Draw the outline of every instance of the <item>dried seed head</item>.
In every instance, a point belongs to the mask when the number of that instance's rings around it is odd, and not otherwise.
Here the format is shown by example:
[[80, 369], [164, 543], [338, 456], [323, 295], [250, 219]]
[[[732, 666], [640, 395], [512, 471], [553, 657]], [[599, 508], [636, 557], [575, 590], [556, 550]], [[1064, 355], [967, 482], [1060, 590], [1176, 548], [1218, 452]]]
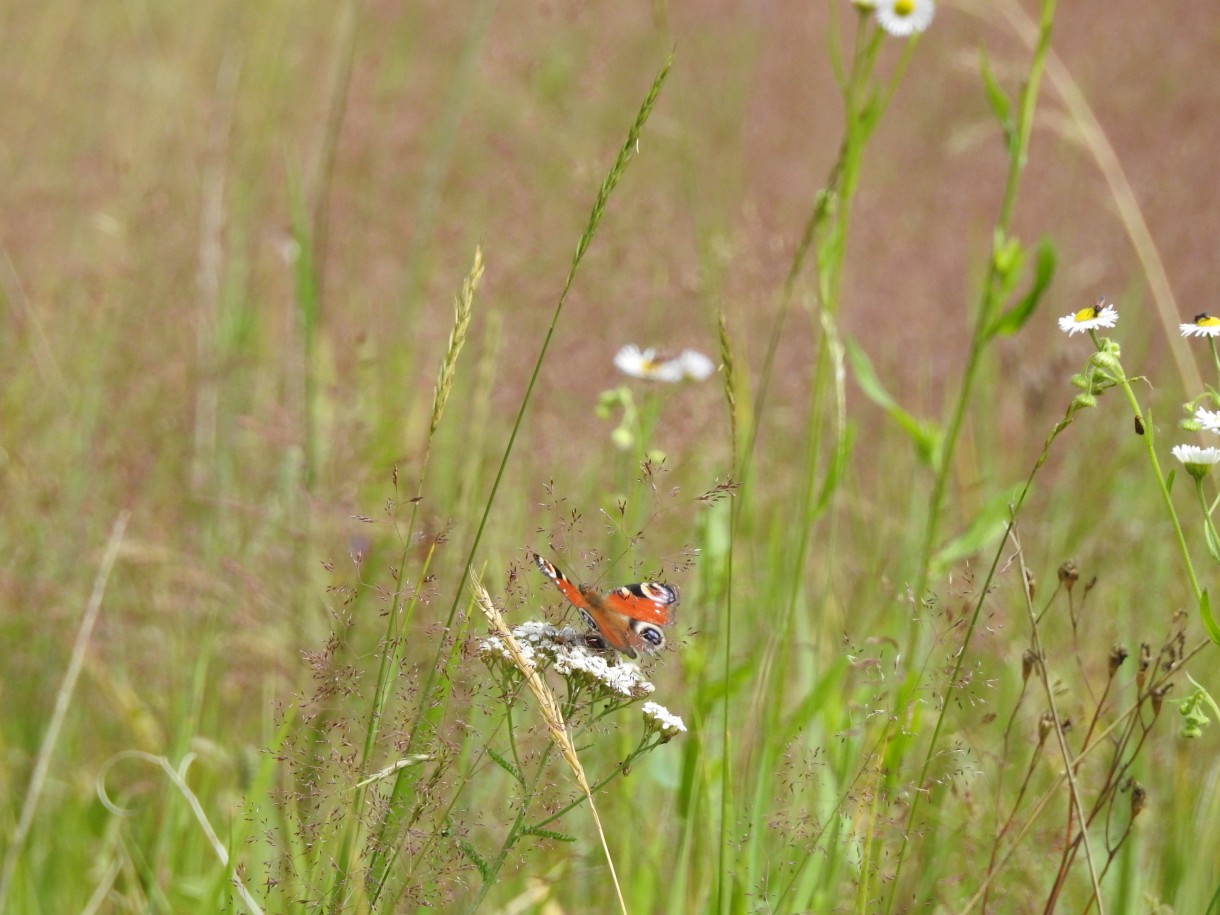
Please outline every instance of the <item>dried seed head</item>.
[[1128, 656], [1128, 651], [1122, 646], [1114, 646], [1111, 651], [1109, 657], [1109, 676], [1113, 677], [1119, 668]]
[[1027, 681], [1034, 668], [1037, 661], [1037, 656], [1033, 649], [1027, 649], [1024, 653], [1022, 659], [1022, 678], [1023, 682]]
[[1149, 644], [1145, 642], [1141, 643], [1139, 659], [1139, 667], [1137, 673], [1137, 685], [1140, 692], [1144, 690], [1148, 670], [1151, 664], [1151, 649]]
[[1163, 686], [1153, 690], [1151, 696], [1152, 706], [1155, 714], [1159, 714], [1161, 710], [1163, 702], [1167, 694], [1172, 689], [1173, 683], [1168, 683]]
[[1132, 780], [1131, 785], [1131, 818], [1134, 820], [1142, 811], [1146, 803], [1146, 789], [1138, 782]]
[[1058, 568], [1058, 576], [1060, 583], [1064, 585], [1069, 592], [1080, 576], [1075, 563], [1071, 560], [1067, 560]]
[[1053, 729], [1054, 723], [1054, 719], [1050, 712], [1046, 712], [1039, 718], [1038, 729], [1038, 742], [1040, 746]]

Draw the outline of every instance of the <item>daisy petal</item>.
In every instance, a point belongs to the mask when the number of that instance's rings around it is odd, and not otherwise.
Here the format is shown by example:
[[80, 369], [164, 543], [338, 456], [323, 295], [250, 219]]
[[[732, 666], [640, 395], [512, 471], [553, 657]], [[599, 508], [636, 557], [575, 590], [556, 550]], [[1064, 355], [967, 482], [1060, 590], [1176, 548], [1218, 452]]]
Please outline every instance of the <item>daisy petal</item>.
[[932, 21], [935, 11], [934, 0], [876, 0], [875, 7], [878, 23], [888, 34], [898, 37], [905, 37], [925, 31]]
[[1113, 305], [1104, 304], [1104, 299], [1100, 299], [1096, 305], [1060, 318], [1058, 323], [1061, 330], [1069, 335], [1092, 330], [1098, 328], [1112, 328], [1117, 322], [1118, 314]]
[[1196, 479], [1200, 479], [1208, 473], [1211, 467], [1220, 461], [1220, 448], [1212, 447], [1204, 448], [1193, 445], [1176, 445], [1171, 449], [1174, 456], [1183, 463], [1188, 473]]
[[1210, 411], [1200, 406], [1196, 411], [1194, 418], [1202, 430], [1207, 431], [1220, 433], [1220, 411]]
[[1185, 337], [1195, 336], [1202, 337], [1213, 337], [1220, 336], [1220, 318], [1211, 316], [1206, 311], [1195, 316], [1192, 322], [1179, 324], [1181, 334]]
[[668, 383], [677, 383], [688, 379], [702, 381], [715, 372], [715, 364], [706, 356], [688, 348], [676, 357], [665, 359], [658, 358], [656, 349], [650, 348], [643, 350], [633, 344], [622, 347], [615, 356], [614, 362], [619, 371], [632, 377]]

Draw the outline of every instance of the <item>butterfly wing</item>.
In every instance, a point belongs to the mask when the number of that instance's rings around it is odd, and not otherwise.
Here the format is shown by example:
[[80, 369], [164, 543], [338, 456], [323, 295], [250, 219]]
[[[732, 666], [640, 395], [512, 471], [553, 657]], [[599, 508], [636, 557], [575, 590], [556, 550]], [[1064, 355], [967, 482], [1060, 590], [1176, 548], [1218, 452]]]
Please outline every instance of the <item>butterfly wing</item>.
[[676, 588], [657, 582], [644, 582], [620, 587], [611, 591], [603, 597], [603, 602], [612, 610], [630, 618], [668, 627], [673, 622], [674, 614], [673, 606], [679, 601], [679, 595]]
[[586, 613], [591, 609], [581, 592], [561, 570], [538, 554], [533, 554], [533, 559], [544, 574], [552, 580], [567, 600]]
[[621, 587], [602, 595], [591, 589], [576, 586], [556, 566], [534, 553], [535, 563], [556, 585], [564, 596], [579, 609], [590, 626], [595, 629], [606, 646], [635, 658], [638, 651], [653, 653], [664, 648], [665, 639], [662, 627], [673, 624], [674, 606], [679, 598], [677, 589], [657, 582], [645, 582]]
[[[600, 603], [605, 615], [614, 619], [623, 639], [629, 647], [618, 649], [635, 658], [636, 650], [651, 654], [664, 648], [666, 641], [662, 627], [671, 626], [675, 617], [675, 605], [679, 598], [677, 589], [658, 582], [645, 582], [619, 587], [601, 597]], [[599, 623], [599, 630], [605, 632]]]
[[607, 614], [596, 592], [579, 588], [556, 566], [537, 554], [533, 554], [533, 559], [543, 573], [552, 580], [566, 599], [577, 607], [589, 628], [598, 631], [597, 644], [592, 645], [596, 649], [602, 650], [610, 648], [635, 656], [628, 642], [629, 633], [625, 619]]

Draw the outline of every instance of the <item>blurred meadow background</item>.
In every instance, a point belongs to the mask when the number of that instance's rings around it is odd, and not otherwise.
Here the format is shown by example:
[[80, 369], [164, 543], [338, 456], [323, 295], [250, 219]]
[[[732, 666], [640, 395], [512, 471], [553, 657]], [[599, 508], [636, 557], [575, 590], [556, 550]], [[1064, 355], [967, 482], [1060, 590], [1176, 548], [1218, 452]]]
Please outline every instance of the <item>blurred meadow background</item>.
[[[0, 10], [0, 788], [0, 912], [587, 912], [1220, 912], [1220, 811], [1215, 729], [1187, 738], [1177, 703], [1220, 679], [1199, 608], [1216, 566], [1197, 499], [1170, 446], [1208, 441], [1178, 427], [1185, 403], [1216, 383], [1210, 340], [1183, 340], [1176, 325], [1215, 309], [1220, 21], [1206, 5], [947, 3], [917, 40], [890, 37], [847, 2], [682, 3], [44, 1]], [[685, 733], [646, 731], [636, 704], [548, 672], [594, 795], [596, 819], [520, 674], [479, 654], [488, 630], [472, 572], [510, 624], [574, 615], [529, 559], [534, 550], [599, 588], [656, 578], [683, 590], [669, 648], [644, 669]], [[710, 355], [719, 371], [678, 385], [622, 375], [613, 358], [625, 344]], [[1055, 324], [1102, 297], [1117, 306], [1120, 355]]]

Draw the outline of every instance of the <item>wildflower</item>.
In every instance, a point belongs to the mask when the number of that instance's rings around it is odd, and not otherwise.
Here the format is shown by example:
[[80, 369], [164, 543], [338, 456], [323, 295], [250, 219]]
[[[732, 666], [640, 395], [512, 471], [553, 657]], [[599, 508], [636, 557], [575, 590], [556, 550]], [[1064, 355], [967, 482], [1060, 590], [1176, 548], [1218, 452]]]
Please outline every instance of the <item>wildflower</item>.
[[1194, 419], [1199, 426], [1201, 430], [1220, 433], [1220, 411], [1210, 411], [1200, 406], [1196, 411]]
[[1220, 462], [1220, 448], [1213, 447], [1203, 448], [1192, 445], [1176, 445], [1171, 449], [1174, 456], [1185, 465], [1187, 471], [1196, 479], [1200, 479], [1207, 474], [1213, 464]]
[[661, 734], [664, 742], [687, 730], [684, 723], [680, 717], [671, 713], [663, 706], [654, 702], [646, 702], [641, 708], [647, 730], [654, 730]]
[[875, 7], [878, 23], [888, 34], [899, 37], [906, 37], [926, 30], [932, 21], [935, 11], [935, 0], [876, 0]]
[[1115, 325], [1118, 317], [1117, 312], [1113, 306], [1105, 304], [1103, 299], [1099, 299], [1097, 304], [1060, 318], [1058, 323], [1061, 330], [1070, 336], [1076, 333], [1088, 331], [1101, 327], [1110, 328]]
[[1220, 335], [1220, 318], [1211, 316], [1206, 311], [1195, 316], [1192, 322], [1179, 324], [1183, 337], [1198, 336], [1216, 337]]
[[686, 349], [674, 358], [658, 358], [656, 350], [652, 348], [642, 350], [632, 343], [620, 349], [614, 359], [615, 366], [624, 374], [642, 379], [675, 383], [688, 379], [699, 381], [704, 380], [714, 372], [715, 366], [708, 357], [694, 350]]
[[[511, 632], [525, 660], [537, 668], [548, 667], [565, 679], [578, 681], [607, 696], [633, 700], [652, 694], [656, 687], [643, 676], [638, 666], [628, 662], [611, 665], [604, 656], [590, 649], [587, 638], [570, 627], [559, 628], [542, 621], [530, 621], [513, 628]], [[490, 664], [515, 667], [510, 651], [501, 637], [493, 635], [481, 640], [477, 652]]]

